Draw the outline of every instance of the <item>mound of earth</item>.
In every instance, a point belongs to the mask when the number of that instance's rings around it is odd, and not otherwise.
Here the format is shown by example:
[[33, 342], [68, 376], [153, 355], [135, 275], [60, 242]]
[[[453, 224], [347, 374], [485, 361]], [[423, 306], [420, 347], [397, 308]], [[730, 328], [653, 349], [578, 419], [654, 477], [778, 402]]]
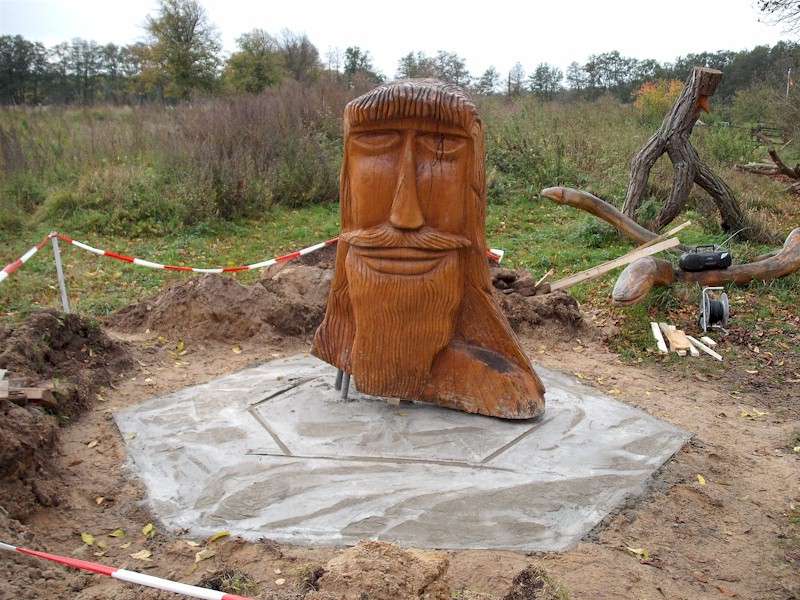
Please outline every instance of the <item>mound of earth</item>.
[[106, 335], [96, 323], [77, 315], [48, 310], [36, 313], [19, 325], [0, 328], [0, 369], [6, 369], [12, 379], [27, 386], [51, 387], [56, 401], [56, 407], [45, 408], [19, 400], [0, 399], [0, 487], [5, 498], [4, 506], [11, 509], [15, 515], [24, 516], [34, 503], [49, 505], [55, 501], [47, 491], [46, 478], [36, 474], [44, 466], [57, 437], [60, 422], [75, 417], [87, 407], [98, 387], [109, 384], [121, 373], [132, 367], [133, 362], [126, 348]]
[[[109, 324], [124, 331], [137, 332], [149, 331], [171, 336], [197, 340], [209, 339], [227, 342], [244, 340], [258, 336], [306, 336], [313, 333], [322, 320], [333, 275], [334, 248], [328, 248], [320, 252], [311, 254], [252, 285], [243, 285], [231, 277], [211, 274], [188, 280], [168, 288], [156, 295], [119, 311], [108, 320]], [[571, 296], [563, 292], [535, 296], [534, 282], [527, 272], [504, 269], [492, 269], [495, 297], [515, 330], [521, 332], [549, 323], [573, 328], [582, 325], [583, 320], [579, 305]]]
[[535, 565], [529, 565], [518, 574], [513, 580], [510, 590], [504, 595], [502, 600], [568, 600], [569, 596], [562, 586], [552, 580], [548, 574], [542, 568]]
[[357, 545], [346, 550], [329, 561], [324, 568], [324, 574], [316, 582], [317, 590], [305, 596], [306, 600], [411, 600], [449, 600], [451, 596], [449, 587], [443, 578], [449, 563], [446, 553], [411, 549], [405, 550], [393, 544], [377, 541], [362, 541]]
[[295, 336], [311, 333], [322, 320], [333, 271], [318, 267], [299, 264], [284, 269], [271, 278], [265, 278], [252, 285], [244, 286], [231, 277], [219, 275], [206, 275], [186, 281], [168, 288], [157, 295], [118, 311], [109, 321], [114, 327], [129, 331], [151, 331], [194, 339], [213, 339], [221, 341], [242, 340], [256, 336], [276, 334]]
[[520, 333], [527, 333], [532, 329], [548, 323], [575, 328], [583, 326], [583, 317], [578, 302], [566, 292], [560, 291], [538, 295], [534, 280], [528, 271], [496, 268], [491, 269], [492, 282], [494, 289], [494, 296], [514, 330]]

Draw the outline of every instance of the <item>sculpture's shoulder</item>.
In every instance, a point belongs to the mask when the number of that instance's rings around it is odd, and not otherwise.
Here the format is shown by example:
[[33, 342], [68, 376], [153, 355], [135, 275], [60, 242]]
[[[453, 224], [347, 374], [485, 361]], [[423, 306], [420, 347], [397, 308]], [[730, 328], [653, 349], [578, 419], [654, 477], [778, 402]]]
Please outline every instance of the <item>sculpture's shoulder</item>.
[[430, 378], [423, 395], [424, 400], [464, 411], [508, 418], [521, 419], [535, 418], [544, 411], [544, 387], [537, 375], [531, 370], [524, 369], [499, 353], [476, 345], [454, 340], [435, 359]]

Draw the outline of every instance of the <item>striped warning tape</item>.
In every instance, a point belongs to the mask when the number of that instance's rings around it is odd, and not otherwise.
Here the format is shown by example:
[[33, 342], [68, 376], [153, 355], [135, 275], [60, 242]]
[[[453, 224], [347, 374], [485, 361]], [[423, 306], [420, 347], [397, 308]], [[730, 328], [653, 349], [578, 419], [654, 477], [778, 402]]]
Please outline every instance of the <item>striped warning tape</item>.
[[106, 576], [126, 582], [205, 600], [252, 600], [252, 599], [237, 595], [181, 583], [132, 571], [111, 567], [97, 563], [57, 555], [15, 546], [0, 542], [0, 550], [15, 552], [60, 564], [72, 568]]
[[43, 238], [41, 242], [31, 248], [21, 256], [21, 257], [5, 266], [0, 273], [0, 282], [4, 281], [6, 278], [17, 270], [26, 262], [47, 244], [51, 238], [57, 235], [54, 231]]
[[338, 238], [334, 238], [285, 255], [260, 262], [242, 266], [209, 268], [201, 268], [185, 266], [166, 265], [138, 258], [107, 250], [98, 249], [60, 233], [56, 235], [58, 239], [72, 245], [100, 256], [104, 256], [136, 265], [149, 268], [176, 271], [185, 271], [201, 273], [217, 273], [236, 272], [266, 268], [276, 264], [289, 261], [337, 243]]
[[[103, 256], [139, 266], [154, 269], [202, 273], [226, 273], [260, 269], [266, 268], [280, 263], [287, 262], [338, 243], [338, 238], [333, 238], [293, 252], [263, 261], [247, 265], [228, 267], [204, 268], [174, 265], [167, 265], [107, 250], [99, 249], [60, 233], [52, 232], [45, 237], [40, 243], [30, 249], [20, 258], [6, 266], [0, 273], [0, 283], [19, 268], [54, 237], [64, 242], [99, 256]], [[502, 259], [505, 251], [497, 249], [488, 249], [487, 254], [488, 258], [499, 264]]]

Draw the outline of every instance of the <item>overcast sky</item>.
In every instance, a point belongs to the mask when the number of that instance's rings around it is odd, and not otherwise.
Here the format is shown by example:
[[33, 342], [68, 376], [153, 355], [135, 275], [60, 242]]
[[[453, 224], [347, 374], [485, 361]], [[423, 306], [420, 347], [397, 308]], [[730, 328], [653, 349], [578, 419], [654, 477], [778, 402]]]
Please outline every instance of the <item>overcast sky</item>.
[[[503, 74], [518, 60], [529, 71], [542, 61], [565, 68], [573, 60], [583, 63], [589, 55], [616, 49], [626, 56], [667, 61], [691, 52], [723, 49], [740, 50], [789, 38], [780, 28], [760, 22], [754, 0], [623, 0], [593, 1], [589, 0], [521, 1], [495, 0], [448, 2], [441, 0], [362, 1], [254, 0], [200, 0], [219, 31], [226, 52], [234, 50], [238, 35], [257, 27], [275, 34], [284, 28], [307, 33], [324, 58], [328, 48], [356, 45], [371, 52], [375, 66], [390, 78], [395, 73], [398, 59], [413, 49], [432, 54], [441, 49], [465, 56], [469, 70], [476, 76], [492, 64]], [[144, 17], [155, 11], [156, 0], [0, 0], [0, 34], [17, 34], [50, 45], [76, 37], [124, 45], [144, 38]]]

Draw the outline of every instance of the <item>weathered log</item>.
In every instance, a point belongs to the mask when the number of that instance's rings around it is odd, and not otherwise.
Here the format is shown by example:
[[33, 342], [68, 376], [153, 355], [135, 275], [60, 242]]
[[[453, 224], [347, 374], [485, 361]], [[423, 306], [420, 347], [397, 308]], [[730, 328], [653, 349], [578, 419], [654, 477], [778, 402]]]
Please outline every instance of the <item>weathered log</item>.
[[716, 204], [721, 216], [723, 231], [742, 231], [743, 237], [758, 241], [772, 241], [770, 236], [760, 227], [755, 227], [749, 224], [732, 191], [701, 159], [690, 141], [690, 136], [701, 111], [709, 109], [709, 99], [714, 93], [722, 77], [721, 71], [696, 66], [688, 78], [681, 94], [657, 131], [632, 159], [629, 183], [622, 212], [633, 219], [642, 202], [651, 169], [661, 155], [667, 153], [674, 167], [673, 184], [670, 195], [659, 214], [651, 225], [651, 229], [660, 229], [674, 219], [683, 209], [693, 184], [697, 184], [709, 194]]
[[778, 174], [779, 170], [775, 165], [766, 163], [748, 163], [744, 164], [738, 164], [734, 167], [737, 170], [760, 175], [773, 175]]
[[780, 278], [800, 270], [800, 228], [795, 228], [787, 237], [782, 249], [772, 256], [754, 262], [732, 266], [727, 269], [690, 272], [677, 270], [667, 261], [650, 257], [642, 258], [630, 264], [620, 275], [615, 284], [612, 294], [614, 304], [624, 306], [636, 304], [644, 298], [654, 286], [669, 286], [677, 282], [696, 283], [705, 286], [716, 286], [728, 283], [743, 285], [755, 280], [765, 281]]
[[[539, 194], [559, 204], [565, 205], [585, 211], [610, 224], [622, 235], [630, 239], [639, 245], [651, 242], [662, 236], [640, 225], [631, 218], [621, 212], [611, 204], [588, 192], [566, 187], [551, 187], [542, 190]], [[680, 250], [685, 251], [689, 250], [684, 246], [677, 246]]]

